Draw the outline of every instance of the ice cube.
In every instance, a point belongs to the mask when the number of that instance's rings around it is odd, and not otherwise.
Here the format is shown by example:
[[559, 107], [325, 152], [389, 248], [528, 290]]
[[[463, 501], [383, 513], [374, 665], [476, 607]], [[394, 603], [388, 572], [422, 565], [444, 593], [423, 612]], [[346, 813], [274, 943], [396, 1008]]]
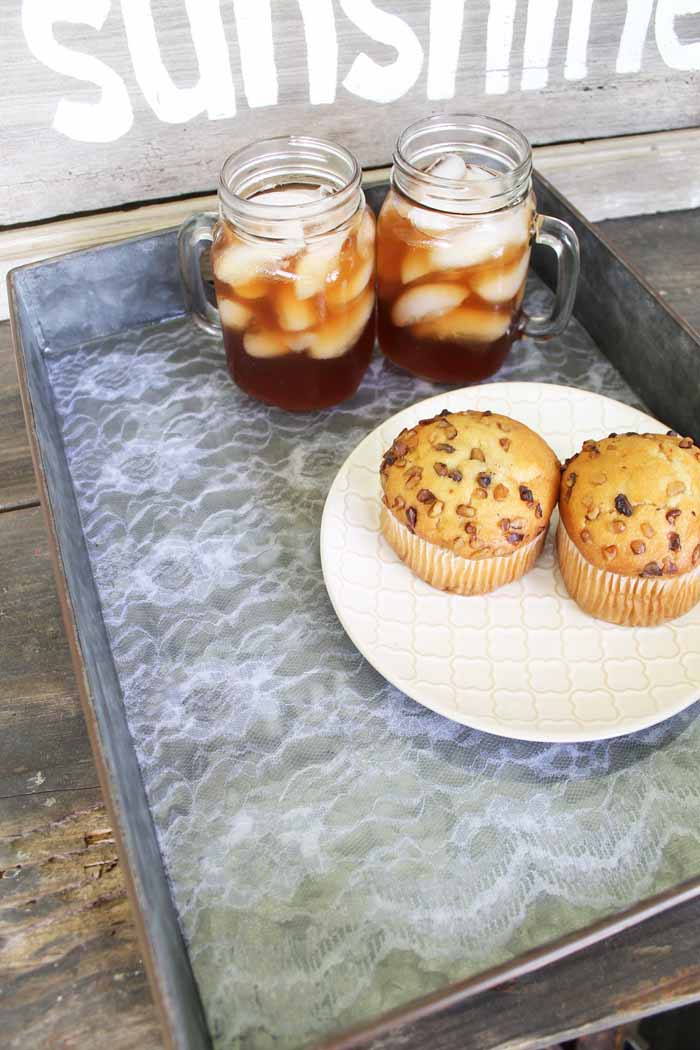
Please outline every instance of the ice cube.
[[505, 334], [511, 323], [510, 313], [501, 313], [469, 305], [463, 305], [450, 312], [439, 317], [416, 324], [412, 329], [413, 334], [418, 338], [437, 339], [456, 342], [479, 343], [488, 343], [496, 340]]
[[323, 291], [326, 281], [338, 267], [340, 251], [347, 235], [344, 233], [326, 234], [308, 242], [296, 264], [296, 272], [297, 278], [295, 284], [296, 294], [299, 299], [306, 299]]
[[247, 331], [243, 337], [243, 345], [246, 352], [252, 356], [262, 358], [271, 358], [281, 356], [289, 352], [287, 341], [280, 332], [270, 329], [263, 329], [256, 331]]
[[375, 240], [375, 222], [373, 214], [369, 208], [366, 206], [357, 233], [357, 243], [358, 249], [362, 255], [367, 256], [373, 255]]
[[455, 309], [469, 294], [467, 289], [460, 285], [445, 283], [429, 283], [416, 286], [403, 292], [395, 302], [392, 309], [392, 321], [398, 326], [402, 327], [436, 317]]
[[326, 295], [328, 303], [334, 306], [344, 305], [355, 299], [364, 289], [372, 278], [374, 270], [374, 259], [372, 255], [368, 258], [358, 260], [358, 264], [347, 278], [341, 273], [337, 280], [327, 285]]
[[324, 324], [309, 335], [309, 355], [317, 359], [329, 359], [340, 356], [348, 350], [357, 342], [370, 318], [374, 307], [374, 290], [369, 288], [344, 310], [329, 318]]
[[255, 278], [249, 281], [235, 285], [235, 291], [237, 296], [248, 300], [261, 298], [269, 291], [270, 285], [264, 278]]
[[403, 284], [409, 284], [432, 272], [434, 268], [430, 254], [426, 249], [416, 247], [412, 247], [407, 250], [401, 262], [401, 280]]
[[264, 274], [274, 273], [280, 263], [294, 254], [299, 247], [293, 243], [271, 241], [251, 243], [235, 240], [222, 251], [215, 253], [213, 264], [214, 274], [219, 281], [235, 286], [248, 283]]
[[312, 340], [312, 332], [305, 331], [297, 334], [291, 332], [286, 336], [286, 340], [289, 350], [298, 353], [307, 350]]
[[520, 288], [527, 274], [530, 252], [526, 251], [520, 260], [508, 267], [495, 270], [477, 271], [470, 280], [471, 288], [483, 299], [489, 302], [498, 303], [507, 302], [515, 296]]
[[218, 308], [222, 326], [237, 329], [243, 329], [250, 319], [252, 311], [240, 303], [233, 300], [226, 299], [222, 299], [218, 301]]
[[518, 246], [527, 242], [529, 230], [529, 214], [522, 208], [515, 211], [505, 211], [473, 221], [454, 231], [434, 244], [431, 250], [433, 269], [440, 270], [476, 266], [488, 260], [501, 257], [507, 247]]
[[461, 156], [457, 154], [448, 154], [439, 158], [428, 167], [427, 172], [431, 175], [440, 178], [448, 179], [456, 181], [461, 181], [466, 177], [467, 171], [467, 166]]
[[419, 206], [415, 206], [408, 209], [406, 216], [413, 226], [419, 230], [426, 233], [439, 233], [448, 231], [455, 228], [455, 219], [453, 215], [445, 212], [435, 211]]
[[296, 294], [294, 286], [291, 282], [282, 284], [277, 291], [276, 300], [277, 315], [282, 328], [288, 331], [297, 332], [313, 327], [318, 321], [317, 313], [311, 301], [307, 299], [300, 300]]

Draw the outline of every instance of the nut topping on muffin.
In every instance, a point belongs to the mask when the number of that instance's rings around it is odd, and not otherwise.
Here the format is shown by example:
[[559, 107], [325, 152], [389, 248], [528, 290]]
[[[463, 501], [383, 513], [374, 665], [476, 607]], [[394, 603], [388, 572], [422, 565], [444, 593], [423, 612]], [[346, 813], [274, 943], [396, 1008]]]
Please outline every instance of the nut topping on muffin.
[[[640, 574], [648, 563], [657, 563], [663, 575], [663, 560], [671, 550], [674, 554], [672, 575], [692, 568], [692, 550], [700, 540], [700, 464], [692, 454], [696, 450], [691, 440], [669, 435], [648, 434], [640, 435], [631, 434], [612, 437], [595, 442], [599, 454], [591, 456], [592, 448], [586, 442], [580, 453], [572, 459], [562, 475], [561, 514], [570, 536], [583, 549], [580, 533], [584, 527], [589, 531], [598, 555], [586, 545], [586, 558], [599, 567], [625, 574]], [[626, 541], [611, 565], [611, 556], [607, 551], [611, 533], [624, 534]]]
[[[557, 539], [562, 575], [571, 594], [587, 612], [613, 622], [640, 625], [656, 623], [681, 615], [700, 599], [700, 576], [693, 572], [700, 562], [693, 554], [700, 543], [700, 453], [690, 438], [682, 438], [671, 432], [667, 434], [615, 434], [596, 442], [585, 442], [580, 453], [569, 460], [562, 476], [560, 495], [561, 524]], [[669, 581], [661, 590], [658, 581]]]
[[[508, 574], [502, 566], [494, 576], [494, 586], [516, 577], [516, 566], [527, 561], [525, 548], [546, 533], [559, 485], [559, 462], [545, 441], [523, 424], [498, 414], [470, 411], [458, 413], [444, 412], [400, 433], [383, 456], [380, 474], [388, 514], [383, 515], [383, 529], [390, 543], [417, 572], [405, 547], [406, 540], [386, 518], [390, 517], [425, 543], [459, 558], [460, 562], [480, 561], [478, 592], [493, 588], [488, 586], [489, 560], [510, 559]], [[435, 585], [472, 594], [468, 581], [451, 585], [449, 580]], [[404, 500], [411, 513], [395, 505], [396, 498]], [[423, 550], [421, 556], [427, 567], [432, 555]], [[464, 564], [455, 567], [456, 578], [464, 571]], [[431, 582], [429, 568], [419, 574]], [[514, 553], [522, 550], [522, 559]]]

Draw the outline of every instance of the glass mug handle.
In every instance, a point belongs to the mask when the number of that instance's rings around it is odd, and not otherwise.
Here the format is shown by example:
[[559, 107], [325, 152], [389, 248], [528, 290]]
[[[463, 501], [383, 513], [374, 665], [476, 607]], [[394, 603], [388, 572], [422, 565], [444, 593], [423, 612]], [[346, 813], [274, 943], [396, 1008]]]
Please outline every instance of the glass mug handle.
[[555, 217], [538, 215], [535, 219], [535, 243], [548, 246], [557, 254], [557, 274], [555, 295], [550, 314], [543, 315], [527, 316], [523, 334], [539, 339], [551, 337], [560, 334], [566, 326], [571, 316], [575, 299], [580, 267], [580, 255], [578, 238], [573, 229], [565, 222]]
[[215, 213], [202, 213], [194, 216], [182, 223], [178, 232], [178, 255], [181, 279], [186, 308], [198, 326], [211, 334], [220, 334], [221, 324], [218, 310], [208, 299], [201, 272], [201, 256], [203, 251], [213, 243], [213, 227], [219, 219]]

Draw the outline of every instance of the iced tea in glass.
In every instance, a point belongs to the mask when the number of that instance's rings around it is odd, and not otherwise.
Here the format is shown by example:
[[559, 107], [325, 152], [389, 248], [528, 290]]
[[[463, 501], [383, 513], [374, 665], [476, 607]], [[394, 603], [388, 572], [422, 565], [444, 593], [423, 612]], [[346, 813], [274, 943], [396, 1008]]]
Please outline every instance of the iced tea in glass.
[[223, 166], [219, 190], [220, 216], [213, 230], [211, 257], [218, 312], [230, 372], [237, 385], [255, 398], [288, 410], [311, 410], [335, 405], [354, 394], [369, 364], [375, 336], [375, 222], [360, 187], [360, 170], [354, 157], [340, 146], [310, 138], [293, 136], [256, 142], [230, 157]]
[[[482, 379], [494, 373], [503, 364], [513, 342], [524, 332], [542, 338], [561, 332], [570, 317], [578, 272], [578, 244], [574, 230], [559, 220], [538, 215], [531, 183], [531, 151], [526, 139], [517, 130], [500, 121], [472, 116], [432, 117], [410, 126], [400, 136], [394, 157], [392, 185], [379, 215], [377, 237], [378, 336], [384, 355], [411, 372], [438, 381], [457, 383]], [[523, 303], [532, 240], [548, 244], [557, 251], [559, 262], [557, 293], [552, 313], [544, 318], [527, 318]]]

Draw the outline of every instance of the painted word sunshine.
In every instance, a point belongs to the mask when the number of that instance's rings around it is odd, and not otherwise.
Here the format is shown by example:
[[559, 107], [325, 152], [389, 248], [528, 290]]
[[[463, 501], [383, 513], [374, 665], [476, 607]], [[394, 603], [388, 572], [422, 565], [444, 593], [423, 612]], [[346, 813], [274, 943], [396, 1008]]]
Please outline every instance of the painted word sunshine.
[[[609, 6], [589, 0], [574, 0], [560, 7], [558, 0], [482, 0], [430, 0], [429, 4], [406, 2], [403, 15], [388, 12], [372, 0], [268, 0], [184, 0], [192, 49], [199, 77], [190, 87], [176, 84], [168, 68], [168, 46], [162, 48], [156, 18], [148, 0], [57, 0], [22, 0], [22, 24], [26, 44], [35, 58], [51, 70], [80, 82], [79, 98], [61, 97], [55, 109], [52, 128], [75, 141], [111, 142], [127, 134], [134, 121], [134, 105], [124, 78], [103, 59], [61, 43], [54, 31], [57, 22], [78, 24], [100, 32], [110, 14], [118, 14], [137, 86], [156, 117], [165, 123], [184, 123], [204, 114], [210, 120], [233, 118], [241, 104], [234, 82], [234, 69], [239, 73], [247, 108], [272, 107], [286, 100], [278, 82], [282, 43], [273, 30], [282, 17], [292, 33], [283, 46], [304, 58], [310, 105], [332, 105], [341, 91], [380, 105], [395, 102], [416, 88], [430, 101], [453, 99], [465, 62], [479, 67], [466, 70], [486, 96], [542, 89], [550, 80], [553, 40], [563, 27], [567, 43], [563, 67], [555, 71], [571, 82], [588, 77], [589, 43], [598, 17], [604, 17], [615, 57], [613, 74], [622, 75], [641, 71], [645, 50], [654, 46], [667, 67], [680, 70], [700, 70], [700, 42], [683, 34], [683, 17], [699, 13], [695, 0], [630, 0], [615, 6], [619, 17], [611, 20]], [[236, 48], [228, 41], [224, 23], [233, 14]], [[357, 44], [362, 35], [373, 42], [371, 56]], [[515, 45], [516, 26], [524, 22], [524, 38]], [[427, 20], [428, 25], [419, 32], [410, 22]], [[474, 40], [483, 40], [483, 46], [474, 55]]]

